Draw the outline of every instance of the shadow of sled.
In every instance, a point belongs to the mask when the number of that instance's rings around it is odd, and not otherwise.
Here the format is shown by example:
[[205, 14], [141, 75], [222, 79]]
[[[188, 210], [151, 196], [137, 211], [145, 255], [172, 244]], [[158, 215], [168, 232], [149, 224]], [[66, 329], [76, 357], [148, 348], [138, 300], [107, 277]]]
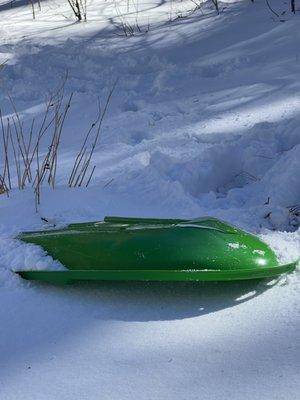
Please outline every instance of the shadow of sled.
[[137, 322], [148, 321], [173, 320], [197, 317], [230, 308], [251, 300], [276, 285], [281, 278], [273, 279], [221, 282], [113, 282], [109, 281], [103, 282], [79, 282], [66, 286], [52, 286], [46, 283], [34, 283], [35, 288], [42, 291], [46, 290], [67, 298], [74, 303], [97, 306], [95, 319], [106, 320], [135, 321]]

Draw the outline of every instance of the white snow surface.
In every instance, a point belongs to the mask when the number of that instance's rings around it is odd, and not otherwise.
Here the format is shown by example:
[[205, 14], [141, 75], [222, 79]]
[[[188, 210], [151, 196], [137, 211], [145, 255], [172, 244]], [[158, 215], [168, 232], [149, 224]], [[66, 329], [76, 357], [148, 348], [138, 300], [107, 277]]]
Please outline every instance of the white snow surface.
[[[66, 0], [41, 0], [41, 11], [35, 3], [36, 19], [32, 20], [31, 7], [26, 0], [0, 0], [0, 66], [0, 105], [5, 120], [13, 111], [8, 98], [12, 95], [26, 133], [33, 119], [41, 120], [48, 92], [59, 87], [67, 71], [66, 94], [74, 93], [59, 152], [56, 188], [42, 187], [41, 204], [36, 213], [32, 187], [19, 192], [12, 170], [14, 187], [8, 196], [0, 195], [0, 400], [168, 399], [297, 400], [300, 392], [299, 313], [299, 270], [274, 280], [225, 283], [88, 283], [61, 287], [25, 282], [12, 272], [21, 269], [64, 269], [62, 265], [50, 257], [39, 247], [22, 243], [15, 238], [19, 232], [63, 225], [72, 222], [100, 220], [106, 215], [195, 218], [208, 215], [220, 218], [258, 235], [273, 248], [282, 264], [300, 258], [300, 47], [299, 12], [293, 15], [284, 1], [274, 0], [271, 5], [280, 17], [271, 12], [265, 2], [229, 1], [220, 3], [220, 16], [210, 3], [204, 3], [192, 14], [193, 1], [135, 1], [87, 0], [88, 22], [76, 24]], [[96, 114], [97, 97], [103, 102], [115, 80], [118, 80], [92, 161], [96, 168], [88, 188], [69, 189], [66, 184], [74, 159], [85, 134]], [[135, 36], [124, 37], [122, 22], [134, 26]], [[1, 141], [0, 172], [3, 164], [3, 145]]]

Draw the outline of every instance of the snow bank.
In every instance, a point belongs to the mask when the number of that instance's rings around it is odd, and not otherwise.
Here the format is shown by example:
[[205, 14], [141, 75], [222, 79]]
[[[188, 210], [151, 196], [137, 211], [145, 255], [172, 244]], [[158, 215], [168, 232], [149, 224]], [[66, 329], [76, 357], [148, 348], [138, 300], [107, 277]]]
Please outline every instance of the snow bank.
[[[22, 230], [37, 230], [74, 222], [100, 220], [106, 215], [174, 217], [194, 218], [206, 215], [218, 217], [257, 234], [273, 248], [281, 262], [289, 262], [300, 256], [299, 208], [300, 202], [300, 149], [299, 16], [288, 13], [289, 4], [277, 0], [271, 4], [285, 22], [279, 22], [263, 2], [222, 2], [220, 16], [209, 3], [187, 18], [174, 19], [195, 5], [190, 2], [128, 2], [115, 2], [95, 0], [88, 1], [88, 23], [76, 24], [66, 0], [44, 1], [33, 22], [27, 2], [0, 0], [0, 64], [6, 60], [6, 67], [0, 71], [0, 103], [4, 117], [12, 116], [7, 93], [13, 96], [26, 133], [33, 117], [37, 121], [43, 117], [43, 104], [48, 92], [57, 88], [68, 70], [66, 93], [74, 92], [74, 101], [66, 123], [59, 154], [56, 190], [43, 186], [40, 208], [36, 214], [32, 187], [20, 192], [14, 187], [9, 198], [0, 195], [0, 381], [2, 397], [6, 399], [92, 399], [100, 396], [104, 399], [198, 399], [200, 392], [203, 399], [296, 399], [299, 392], [298, 364], [299, 358], [299, 272], [270, 282], [248, 282], [202, 285], [119, 284], [81, 285], [64, 289], [26, 283], [11, 272], [20, 269], [63, 269], [38, 247], [21, 243], [15, 238]], [[70, 189], [65, 185], [85, 132], [95, 117], [98, 95], [103, 102], [112, 84], [119, 77], [118, 83], [93, 159], [96, 169], [89, 188]], [[135, 23], [137, 17], [141, 31], [129, 38], [122, 35], [122, 21]], [[1, 147], [0, 166], [4, 161]]]

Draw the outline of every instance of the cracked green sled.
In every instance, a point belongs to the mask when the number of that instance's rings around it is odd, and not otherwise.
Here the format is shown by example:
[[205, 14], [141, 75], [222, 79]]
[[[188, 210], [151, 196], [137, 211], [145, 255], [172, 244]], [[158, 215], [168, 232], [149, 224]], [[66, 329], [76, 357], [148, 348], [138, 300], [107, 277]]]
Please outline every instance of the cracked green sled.
[[23, 278], [62, 284], [85, 280], [136, 281], [223, 281], [266, 278], [280, 275], [294, 270], [297, 262], [280, 266], [273, 251], [257, 237], [217, 219], [208, 217], [193, 220], [105, 217], [104, 221], [98, 222], [71, 224], [65, 228], [35, 232], [26, 232], [17, 236], [20, 240], [42, 246], [45, 251], [55, 259], [60, 261], [68, 270], [58, 271], [17, 271]]

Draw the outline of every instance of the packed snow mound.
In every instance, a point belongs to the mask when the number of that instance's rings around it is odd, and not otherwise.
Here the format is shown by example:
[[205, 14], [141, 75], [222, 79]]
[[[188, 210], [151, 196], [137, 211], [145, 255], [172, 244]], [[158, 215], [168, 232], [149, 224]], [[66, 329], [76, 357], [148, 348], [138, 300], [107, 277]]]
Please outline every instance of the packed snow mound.
[[[119, 26], [111, 23], [109, 16], [129, 18], [130, 12], [120, 3], [121, 14], [110, 4], [94, 1], [88, 5], [88, 24], [71, 24], [73, 16], [66, 2], [56, 1], [53, 7], [46, 1], [36, 16], [33, 27], [30, 23], [30, 8], [20, 3], [21, 7], [8, 9], [4, 2], [2, 13], [10, 17], [10, 22], [4, 21], [3, 32], [11, 31], [0, 48], [0, 60], [7, 60], [2, 76], [1, 105], [8, 116], [12, 111], [6, 94], [13, 95], [24, 124], [29, 129], [32, 118], [42, 118], [42, 103], [48, 91], [56, 89], [68, 69], [67, 92], [74, 92], [74, 102], [66, 127], [60, 152], [61, 168], [58, 172], [58, 183], [64, 186], [74, 157], [84, 133], [95, 116], [95, 101], [98, 95], [103, 99], [117, 77], [118, 83], [93, 161], [97, 167], [90, 186], [104, 186], [109, 182], [106, 192], [138, 203], [137, 213], [142, 214], [152, 207], [153, 211], [163, 207], [159, 213], [192, 217], [207, 214], [222, 217], [249, 229], [258, 231], [262, 225], [267, 228], [293, 231], [299, 227], [300, 186], [298, 177], [300, 144], [299, 124], [300, 100], [296, 79], [297, 63], [292, 61], [297, 55], [297, 17], [286, 15], [284, 24], [277, 21], [265, 5], [243, 3], [223, 5], [221, 14], [217, 16], [211, 4], [202, 5], [202, 13], [196, 12], [187, 18], [168, 23], [169, 6], [153, 3], [141, 6], [139, 13], [141, 27], [150, 15], [154, 22], [148, 34], [120, 35]], [[285, 11], [285, 3], [277, 2], [278, 9]], [[293, 46], [289, 45], [291, 32], [295, 32]], [[247, 29], [243, 29], [244, 23], [242, 15], [247, 15]], [[16, 25], [26, 29], [20, 34]], [[187, 1], [181, 6], [187, 8]]]
[[[299, 228], [298, 231], [294, 233], [290, 233], [277, 231], [267, 231], [261, 234], [260, 237], [263, 240], [273, 249], [278, 256], [279, 260], [283, 263], [287, 263], [299, 259], [299, 252], [300, 232]], [[299, 269], [298, 267], [298, 271], [296, 271], [295, 275], [298, 274], [298, 279], [300, 278]]]

